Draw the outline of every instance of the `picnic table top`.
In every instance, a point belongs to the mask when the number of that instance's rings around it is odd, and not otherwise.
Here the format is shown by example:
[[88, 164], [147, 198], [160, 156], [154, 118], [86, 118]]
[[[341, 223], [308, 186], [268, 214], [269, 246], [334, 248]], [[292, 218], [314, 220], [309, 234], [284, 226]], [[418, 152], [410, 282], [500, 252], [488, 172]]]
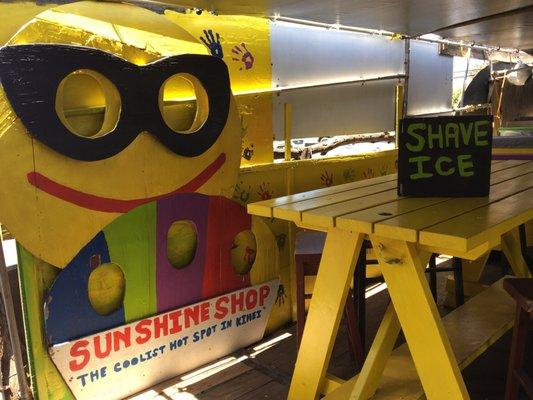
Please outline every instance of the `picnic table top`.
[[397, 174], [392, 174], [378, 177], [271, 199], [249, 204], [248, 212], [257, 216], [272, 217], [294, 222], [300, 226], [326, 231], [332, 228], [338, 228], [432, 246], [458, 252], [468, 252], [487, 243], [497, 244], [501, 235], [533, 218], [533, 161], [519, 160], [493, 161], [491, 168], [491, 186], [489, 195], [484, 197], [456, 198], [432, 197], [401, 197], [397, 195]]

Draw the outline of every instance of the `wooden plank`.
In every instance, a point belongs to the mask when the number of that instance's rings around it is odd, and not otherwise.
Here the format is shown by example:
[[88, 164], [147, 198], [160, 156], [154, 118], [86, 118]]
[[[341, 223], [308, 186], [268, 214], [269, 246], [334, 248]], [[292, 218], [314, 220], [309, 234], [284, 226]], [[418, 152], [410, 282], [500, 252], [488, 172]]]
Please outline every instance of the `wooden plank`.
[[491, 173], [506, 169], [511, 168], [525, 164], [529, 162], [528, 160], [506, 160], [501, 163], [494, 164], [494, 162], [491, 166]]
[[378, 193], [396, 188], [396, 180], [388, 182], [380, 183], [375, 185], [364, 187], [329, 195], [302, 201], [295, 203], [285, 205], [274, 208], [273, 213], [274, 217], [287, 220], [296, 221], [301, 221], [301, 214], [306, 211], [325, 206]]
[[317, 208], [303, 212], [301, 218], [303, 222], [308, 224], [325, 227], [331, 227], [335, 226], [335, 221], [338, 216], [361, 210], [377, 205], [390, 202], [398, 198], [396, 188], [386, 191], [354, 199]]
[[[429, 227], [420, 232], [419, 243], [428, 245], [435, 243], [450, 250], [467, 251], [507, 232], [521, 224], [533, 219], [533, 188], [532, 188], [474, 210], [470, 212]], [[530, 178], [529, 186], [533, 186], [533, 179]]]
[[[465, 368], [512, 327], [515, 310], [515, 304], [511, 297], [504, 291], [501, 280], [496, 283], [443, 318], [443, 325], [449, 337], [456, 358], [461, 369]], [[425, 396], [406, 343], [394, 350], [387, 364], [378, 389], [372, 400], [416, 400], [421, 399]], [[338, 389], [327, 395], [324, 399], [331, 400], [347, 400], [354, 387], [358, 376], [348, 381]]]
[[247, 395], [257, 389], [273, 381], [272, 378], [255, 370], [250, 370], [239, 376], [222, 384], [212, 388], [209, 390], [197, 395], [198, 399], [204, 400], [237, 399]]
[[[272, 381], [254, 390], [249, 392], [242, 396], [237, 398], [239, 400], [259, 400], [257, 399], [271, 400], [286, 399], [288, 391], [288, 387], [280, 384], [274, 381]], [[226, 400], [226, 398], [223, 399]]]
[[[420, 209], [449, 200], [449, 198], [399, 198], [395, 201], [352, 213], [343, 215], [337, 218], [335, 222], [336, 226], [368, 234], [373, 233], [374, 224]], [[526, 174], [533, 171], [533, 163], [523, 163], [499, 170], [493, 170], [491, 177], [491, 186]], [[503, 162], [502, 166], [508, 166], [507, 162]]]
[[[501, 200], [512, 195], [530, 188], [533, 182], [533, 172], [511, 180], [504, 181], [491, 187], [491, 191], [488, 197], [462, 198], [457, 198], [453, 199], [414, 211], [402, 214], [374, 224], [374, 232], [379, 235], [417, 243], [418, 237], [418, 232], [427, 228], [476, 209]], [[438, 243], [443, 247], [443, 243]]]
[[253, 368], [247, 365], [242, 362], [240, 362], [228, 368], [219, 371], [205, 379], [195, 382], [191, 384], [186, 387], [187, 392], [192, 394], [196, 394], [204, 392], [214, 387], [225, 384], [227, 382], [241, 375], [246, 373]]
[[347, 214], [341, 216], [336, 219], [335, 223], [337, 227], [367, 234], [374, 233], [374, 224], [414, 211], [449, 200], [449, 198], [399, 198], [394, 201]]
[[307, 200], [344, 192], [350, 190], [371, 186], [386, 182], [395, 181], [397, 180], [397, 174], [390, 174], [381, 177], [353, 182], [304, 192], [296, 194], [284, 196], [248, 204], [248, 213], [255, 215], [269, 217], [273, 217], [272, 209], [274, 208]]
[[157, 399], [160, 395], [168, 396], [181, 391], [186, 388], [187, 392], [193, 394], [198, 394], [220, 385], [224, 385], [224, 383], [242, 375], [253, 369], [241, 362], [239, 362], [223, 369], [217, 368], [213, 368], [213, 374], [204, 378], [197, 380], [192, 379], [189, 385], [184, 386], [183, 375], [175, 377], [166, 381], [157, 384], [146, 390], [127, 398], [131, 400], [150, 400]]
[[527, 162], [511, 167], [492, 171], [491, 176], [491, 185], [496, 183], [515, 178], [515, 177], [523, 175], [533, 171], [533, 162]]
[[[528, 160], [496, 160], [491, 163], [491, 171], [508, 168], [523, 164], [528, 162]], [[497, 161], [502, 161], [501, 163], [495, 162]]]
[[[318, 189], [296, 194], [276, 198], [248, 204], [247, 208], [249, 213], [255, 215], [262, 216], [270, 218], [274, 216], [273, 209], [279, 207], [325, 196], [332, 195], [359, 188], [367, 187], [386, 182], [397, 181], [397, 174], [391, 174], [371, 179], [357, 181], [325, 188]], [[492, 165], [492, 172], [496, 172], [518, 166], [528, 162], [523, 160], [505, 160], [507, 161], [495, 162]], [[291, 217], [289, 220], [293, 220]]]

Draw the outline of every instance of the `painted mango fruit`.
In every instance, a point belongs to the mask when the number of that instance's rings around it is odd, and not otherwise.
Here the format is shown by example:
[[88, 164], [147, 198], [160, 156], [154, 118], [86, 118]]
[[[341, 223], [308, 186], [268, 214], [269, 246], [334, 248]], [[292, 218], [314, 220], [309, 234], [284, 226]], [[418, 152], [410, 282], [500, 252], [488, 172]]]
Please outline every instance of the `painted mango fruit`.
[[88, 283], [88, 295], [91, 306], [99, 315], [108, 315], [117, 310], [122, 304], [124, 298], [125, 288], [125, 281], [124, 274], [120, 266], [114, 263], [103, 263], [94, 269], [89, 276]]
[[196, 253], [197, 243], [197, 233], [193, 223], [190, 221], [175, 221], [170, 227], [167, 234], [167, 258], [172, 266], [179, 269], [185, 267], [191, 263]]
[[257, 250], [256, 240], [254, 234], [249, 230], [245, 230], [236, 235], [232, 244], [231, 259], [232, 265], [236, 273], [240, 275], [247, 274], [251, 269], [255, 261]]

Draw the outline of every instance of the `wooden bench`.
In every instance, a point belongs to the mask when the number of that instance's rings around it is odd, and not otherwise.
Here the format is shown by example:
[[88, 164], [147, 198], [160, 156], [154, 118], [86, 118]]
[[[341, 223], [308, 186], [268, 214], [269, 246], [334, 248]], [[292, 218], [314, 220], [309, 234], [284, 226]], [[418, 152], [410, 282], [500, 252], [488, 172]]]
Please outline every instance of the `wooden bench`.
[[[442, 321], [450, 340], [455, 355], [460, 368], [464, 369], [513, 326], [515, 311], [515, 305], [513, 299], [503, 290], [502, 281], [500, 280], [485, 291], [468, 301], [463, 305], [444, 317]], [[393, 351], [387, 363], [375, 395], [371, 400], [414, 400], [424, 398], [424, 392], [409, 351], [408, 346], [404, 343]], [[347, 399], [352, 391], [358, 376], [355, 376], [337, 389], [328, 394], [324, 399], [328, 400]], [[488, 314], [487, 310], [492, 310]]]

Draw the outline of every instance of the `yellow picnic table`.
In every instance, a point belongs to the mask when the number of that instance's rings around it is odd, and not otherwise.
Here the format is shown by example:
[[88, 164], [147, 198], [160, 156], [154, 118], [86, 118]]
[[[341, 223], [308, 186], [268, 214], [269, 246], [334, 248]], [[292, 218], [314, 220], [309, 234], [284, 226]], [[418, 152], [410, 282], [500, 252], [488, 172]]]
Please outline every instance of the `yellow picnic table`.
[[[377, 399], [416, 399], [421, 398], [449, 400], [470, 399], [460, 371], [512, 326], [514, 304], [497, 283], [441, 319], [427, 283], [424, 272], [431, 253], [446, 254], [468, 260], [476, 260], [495, 247], [500, 245], [517, 276], [531, 276], [521, 252], [518, 227], [533, 218], [533, 162], [516, 160], [493, 161], [490, 196], [471, 198], [419, 198], [397, 197], [395, 174], [248, 204], [248, 213], [291, 221], [300, 227], [327, 232], [326, 241], [312, 297], [288, 397], [292, 400], [316, 399], [322, 393], [329, 399], [366, 399], [372, 396]], [[370, 240], [374, 249], [390, 294], [391, 300], [360, 374], [347, 382], [326, 375], [327, 369], [361, 244], [365, 238]], [[407, 343], [392, 351], [401, 328]]]

